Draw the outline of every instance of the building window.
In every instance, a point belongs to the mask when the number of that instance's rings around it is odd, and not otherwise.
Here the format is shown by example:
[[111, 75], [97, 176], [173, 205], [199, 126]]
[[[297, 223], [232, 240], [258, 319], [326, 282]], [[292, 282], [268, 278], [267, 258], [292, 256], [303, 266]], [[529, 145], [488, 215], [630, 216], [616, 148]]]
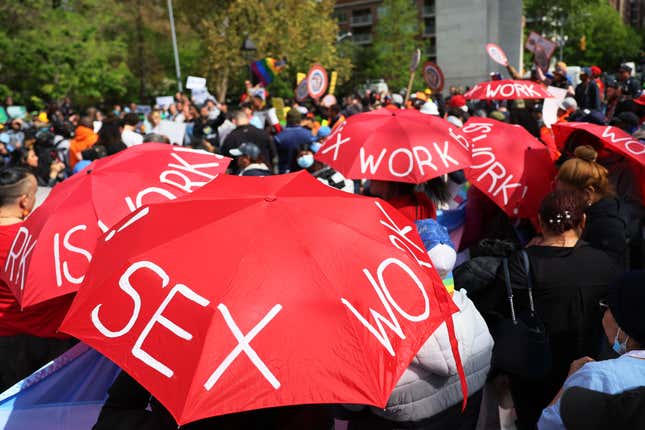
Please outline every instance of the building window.
[[424, 21], [424, 31], [423, 35], [426, 36], [431, 36], [435, 34], [436, 33], [435, 18], [433, 17], [431, 18], [425, 18]]
[[335, 17], [339, 24], [340, 23], [345, 23], [347, 20], [347, 15], [345, 11], [339, 11], [341, 10], [334, 12]]
[[371, 9], [361, 9], [357, 10], [352, 10], [351, 26], [370, 26], [373, 22]]
[[423, 7], [422, 11], [423, 17], [427, 17], [434, 16], [435, 14], [435, 1], [433, 0], [424, 0]]

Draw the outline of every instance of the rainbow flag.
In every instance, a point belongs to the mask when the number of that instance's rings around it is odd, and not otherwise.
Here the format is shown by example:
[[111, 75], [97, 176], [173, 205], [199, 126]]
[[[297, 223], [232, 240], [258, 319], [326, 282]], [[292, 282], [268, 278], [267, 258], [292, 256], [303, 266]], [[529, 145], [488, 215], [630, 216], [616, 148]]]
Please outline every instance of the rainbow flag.
[[276, 75], [282, 71], [286, 64], [285, 60], [278, 60], [268, 57], [261, 60], [256, 61], [251, 64], [251, 69], [262, 85], [266, 87], [268, 85], [275, 79]]

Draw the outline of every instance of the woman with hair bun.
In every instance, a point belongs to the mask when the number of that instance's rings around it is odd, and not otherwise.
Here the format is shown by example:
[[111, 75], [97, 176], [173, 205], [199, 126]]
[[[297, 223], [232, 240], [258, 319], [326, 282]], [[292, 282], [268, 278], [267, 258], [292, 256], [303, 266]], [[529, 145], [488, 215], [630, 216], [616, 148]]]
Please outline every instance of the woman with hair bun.
[[596, 161], [598, 154], [590, 145], [581, 145], [574, 150], [574, 157], [563, 163], [556, 177], [556, 190], [575, 190], [583, 193], [586, 205], [586, 226], [582, 235], [582, 239], [594, 247], [605, 251], [619, 264], [624, 265], [627, 243], [627, 220], [621, 200], [617, 197], [610, 183], [608, 170]]
[[[508, 264], [511, 286], [513, 290], [515, 310], [518, 316], [526, 315], [530, 308], [527, 290], [529, 275], [532, 282], [534, 306], [537, 316], [544, 324], [549, 341], [552, 358], [551, 372], [539, 380], [510, 375], [511, 391], [518, 416], [519, 429], [534, 428], [542, 411], [556, 394], [567, 376], [570, 363], [581, 356], [597, 357], [602, 339], [601, 312], [597, 305], [598, 301], [606, 296], [609, 283], [618, 275], [617, 267], [606, 253], [594, 248], [579, 238], [585, 226], [585, 201], [579, 192], [571, 190], [560, 190], [549, 194], [544, 198], [539, 211], [538, 219], [543, 238], [538, 245], [524, 249], [529, 261], [529, 272], [525, 270], [523, 254], [519, 251], [509, 255]], [[504, 270], [499, 271], [495, 288], [496, 300], [494, 308], [500, 314], [510, 316], [510, 308], [506, 295]]]

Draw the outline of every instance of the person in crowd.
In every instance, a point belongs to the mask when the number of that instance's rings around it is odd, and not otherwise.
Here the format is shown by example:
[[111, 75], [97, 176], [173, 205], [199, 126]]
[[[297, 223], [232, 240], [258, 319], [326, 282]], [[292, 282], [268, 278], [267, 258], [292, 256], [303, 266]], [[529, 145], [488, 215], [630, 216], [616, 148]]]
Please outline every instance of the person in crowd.
[[[478, 420], [483, 388], [489, 373], [493, 341], [484, 320], [463, 289], [451, 291], [453, 301], [458, 310], [453, 316], [456, 337], [459, 343], [459, 350], [468, 388], [468, 397], [466, 409], [462, 410], [463, 396], [458, 375], [452, 356], [446, 326], [441, 326], [427, 339], [397, 383], [385, 408], [370, 408], [357, 411], [356, 407], [350, 408], [355, 412], [348, 415], [349, 421], [348, 429], [353, 430], [375, 429], [379, 430], [410, 429], [426, 430], [443, 429], [475, 429]], [[433, 219], [417, 221], [418, 231], [433, 265], [444, 278], [451, 271], [455, 261], [455, 254], [446, 229]]]
[[560, 415], [566, 430], [601, 430], [613, 428], [628, 429], [638, 429], [645, 428], [645, 387], [640, 387], [624, 391], [613, 395], [590, 389], [574, 386], [566, 390], [562, 396], [560, 403]]
[[232, 156], [236, 157], [236, 162], [240, 171], [239, 176], [268, 176], [272, 174], [271, 169], [264, 163], [262, 153], [259, 147], [253, 143], [245, 142], [236, 148], [232, 148], [229, 152]]
[[73, 170], [76, 163], [82, 159], [82, 152], [94, 145], [98, 141], [98, 136], [95, 132], [94, 133], [92, 119], [88, 116], [81, 118], [78, 128], [77, 126], [74, 137], [70, 144], [68, 160], [68, 167]]
[[103, 121], [101, 128], [98, 133], [98, 139], [95, 145], [99, 145], [104, 146], [109, 156], [128, 148], [122, 140], [122, 136], [120, 128], [120, 122], [119, 118], [109, 113]]
[[143, 136], [135, 131], [140, 121], [138, 114], [134, 112], [130, 112], [125, 115], [123, 122], [123, 128], [121, 134], [121, 139], [124, 144], [128, 147], [134, 146], [143, 143]]
[[606, 83], [604, 111], [605, 119], [608, 123], [612, 119], [616, 111], [618, 105], [620, 92], [619, 91], [620, 85], [618, 81], [612, 78], [608, 78]]
[[219, 111], [218, 115], [214, 118], [211, 117], [211, 111], [207, 105], [205, 105], [200, 108], [200, 114], [198, 118], [196, 118], [193, 130], [193, 137], [206, 140], [212, 145], [219, 146], [218, 128], [226, 121], [226, 117], [227, 109], [226, 105], [220, 105]]
[[[600, 307], [604, 313], [602, 323], [606, 339], [612, 347], [618, 358], [595, 362], [592, 356], [584, 356], [571, 363], [568, 377], [551, 403], [542, 413], [538, 426], [540, 430], [564, 430], [563, 416], [567, 411], [562, 394], [574, 386], [611, 394], [615, 394], [645, 386], [645, 320], [643, 316], [645, 312], [645, 271], [633, 271], [626, 273], [610, 286], [607, 300], [599, 303]], [[623, 427], [613, 420], [609, 428], [641, 428], [639, 427]], [[566, 421], [584, 420], [584, 417], [569, 417]], [[592, 402], [585, 409], [585, 414], [594, 414], [590, 409]]]
[[314, 158], [314, 151], [306, 145], [301, 147], [296, 156], [296, 163], [300, 169], [307, 170], [313, 176], [323, 183], [334, 188], [347, 192], [352, 193], [354, 192], [354, 186], [353, 181], [347, 179], [341, 174], [330, 167], [322, 163]]
[[[273, 158], [272, 143], [270, 136], [266, 132], [251, 125], [249, 115], [242, 110], [238, 110], [233, 116], [233, 122], [236, 128], [228, 134], [220, 149], [221, 154], [227, 156], [233, 156], [230, 151], [235, 148], [239, 148], [242, 143], [252, 143], [260, 149], [265, 163], [270, 163]], [[235, 174], [236, 172], [235, 166], [231, 166]]]
[[[22, 310], [14, 295], [5, 282], [0, 279], [0, 393], [8, 388], [66, 350], [74, 343], [68, 339], [55, 339], [63, 336], [57, 330], [71, 303], [72, 297], [66, 296], [45, 302]], [[37, 188], [37, 179], [29, 170], [15, 167], [0, 169], [0, 263], [4, 267], [15, 237], [24, 220], [34, 207]]]
[[313, 137], [310, 131], [300, 125], [302, 117], [300, 113], [297, 109], [290, 109], [286, 116], [286, 128], [274, 138], [278, 155], [278, 169], [279, 173], [287, 173], [298, 169], [294, 164], [298, 148], [309, 145], [312, 141]]
[[65, 164], [61, 161], [55, 158], [51, 163], [48, 176], [40, 175], [38, 171], [38, 161], [39, 159], [34, 149], [30, 148], [21, 147], [15, 149], [11, 154], [9, 166], [22, 168], [27, 170], [32, 173], [37, 180], [38, 186], [44, 186], [53, 187], [59, 180], [59, 175], [65, 170]]
[[619, 83], [620, 100], [623, 101], [630, 100], [638, 97], [642, 90], [640, 83], [636, 78], [631, 75], [632, 69], [629, 65], [622, 63], [619, 68], [617, 75], [617, 79]]
[[583, 67], [580, 73], [580, 79], [581, 81], [577, 86], [575, 90], [575, 99], [580, 109], [584, 110], [585, 109], [600, 111], [601, 107], [601, 100], [600, 91], [596, 83], [592, 78], [592, 73], [589, 67]]
[[436, 208], [429, 196], [419, 187], [414, 184], [393, 181], [371, 180], [368, 187], [367, 194], [373, 196], [381, 198], [389, 203], [412, 221], [430, 218], [436, 218]]
[[567, 90], [567, 96], [574, 97], [575, 93], [571, 80], [567, 73], [568, 71], [567, 64], [562, 61], [556, 63], [555, 68], [553, 72], [553, 78], [549, 84], [555, 87], [565, 89]]
[[326, 114], [328, 121], [328, 126], [333, 130], [339, 125], [345, 121], [345, 116], [341, 114], [341, 108], [338, 104], [334, 104], [328, 108]]
[[[541, 204], [538, 217], [542, 236], [540, 241], [525, 249], [529, 264], [529, 269], [527, 274], [523, 254], [518, 251], [508, 256], [508, 273], [514, 301], [515, 315], [527, 315], [532, 299], [537, 317], [544, 323], [552, 358], [551, 369], [542, 379], [535, 379], [518, 375], [510, 375], [510, 387], [518, 418], [518, 429], [534, 429], [543, 408], [547, 406], [566, 378], [569, 365], [572, 360], [582, 355], [598, 356], [601, 336], [601, 315], [596, 303], [606, 295], [608, 285], [619, 273], [619, 269], [608, 255], [581, 240], [580, 235], [585, 226], [585, 202], [580, 192], [562, 189], [547, 195]], [[490, 290], [490, 296], [480, 302], [481, 310], [509, 317], [511, 312], [506, 292], [506, 275], [500, 267], [495, 287]], [[528, 276], [531, 280], [533, 291], [532, 298], [527, 294]]]
[[589, 145], [581, 145], [574, 149], [574, 157], [564, 162], [557, 173], [555, 186], [559, 190], [575, 190], [583, 193], [586, 206], [586, 222], [582, 238], [592, 246], [608, 253], [620, 264], [624, 265], [627, 246], [627, 216], [622, 202], [615, 193], [609, 179], [609, 173], [607, 169], [597, 162], [598, 153]]
[[10, 120], [8, 129], [6, 133], [9, 137], [10, 142], [9, 143], [12, 147], [17, 148], [23, 146], [25, 138], [24, 127], [24, 122], [18, 118]]

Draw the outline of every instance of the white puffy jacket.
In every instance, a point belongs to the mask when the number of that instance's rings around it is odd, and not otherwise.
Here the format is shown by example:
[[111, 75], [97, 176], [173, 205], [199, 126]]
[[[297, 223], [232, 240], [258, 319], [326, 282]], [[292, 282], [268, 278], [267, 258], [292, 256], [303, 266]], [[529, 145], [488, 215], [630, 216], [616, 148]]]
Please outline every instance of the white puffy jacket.
[[[450, 344], [446, 324], [442, 323], [428, 339], [417, 354], [398, 382], [388, 401], [386, 409], [371, 408], [375, 414], [393, 421], [416, 421], [429, 418], [461, 402], [463, 398], [460, 382]], [[460, 310], [452, 316], [459, 345], [459, 351], [467, 380], [469, 396], [483, 388], [489, 371], [493, 345], [493, 341], [485, 322], [473, 303], [467, 296], [465, 290], [454, 291], [453, 300]]]

